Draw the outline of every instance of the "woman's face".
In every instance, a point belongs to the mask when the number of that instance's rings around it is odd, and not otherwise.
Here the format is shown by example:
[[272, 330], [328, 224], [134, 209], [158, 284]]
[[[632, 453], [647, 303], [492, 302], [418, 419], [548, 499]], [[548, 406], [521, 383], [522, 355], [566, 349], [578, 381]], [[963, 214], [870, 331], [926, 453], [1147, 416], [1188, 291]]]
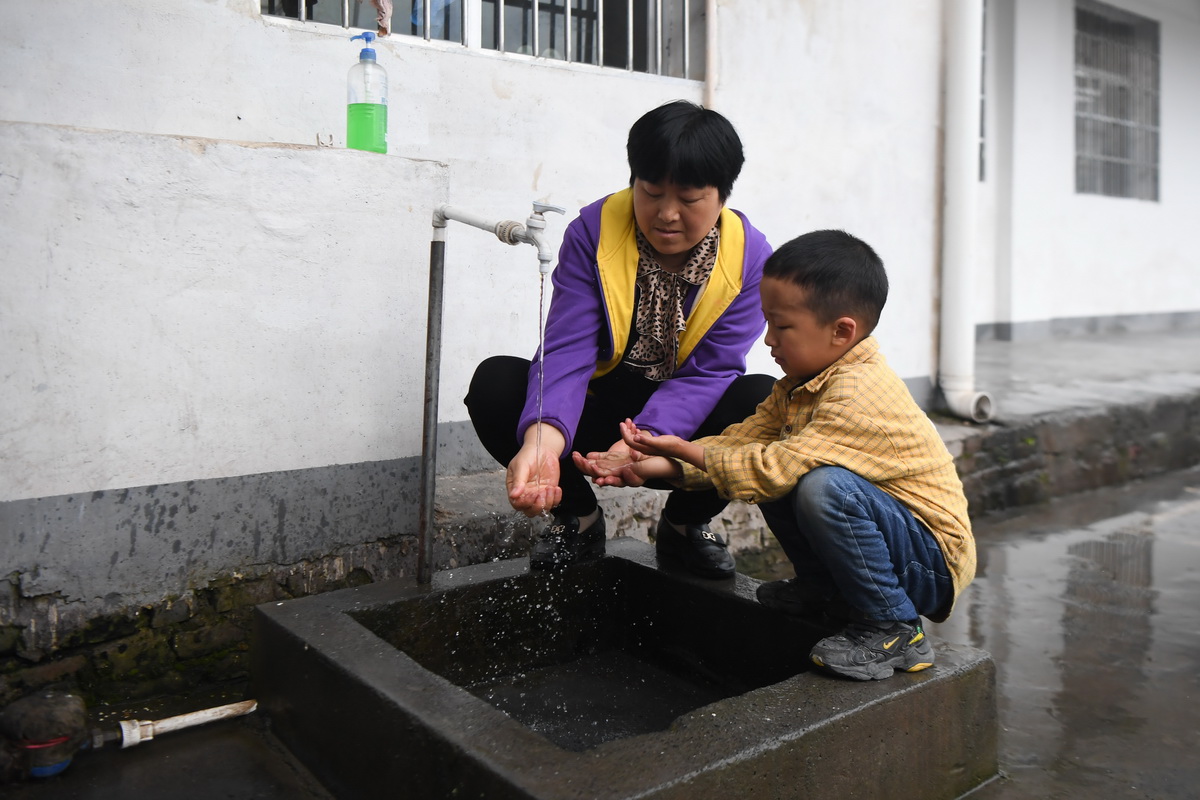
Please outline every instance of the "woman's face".
[[688, 254], [708, 233], [716, 223], [723, 206], [716, 187], [681, 187], [668, 180], [656, 184], [635, 178], [633, 186], [633, 202], [635, 219], [638, 227], [658, 256], [659, 263], [667, 270], [682, 268]]

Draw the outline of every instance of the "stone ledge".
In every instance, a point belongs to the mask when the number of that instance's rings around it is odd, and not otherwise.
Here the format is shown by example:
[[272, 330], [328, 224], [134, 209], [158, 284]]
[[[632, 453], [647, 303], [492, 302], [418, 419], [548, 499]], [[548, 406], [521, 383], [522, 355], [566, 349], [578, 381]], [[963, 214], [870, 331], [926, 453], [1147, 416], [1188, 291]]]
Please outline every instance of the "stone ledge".
[[[1045, 502], [1053, 498], [1124, 483], [1200, 464], [1200, 394], [1181, 394], [1102, 408], [1023, 417], [1006, 424], [977, 425], [940, 418], [935, 423], [955, 460], [973, 517]], [[536, 524], [511, 510], [504, 495], [504, 471], [438, 477], [438, 543], [435, 547], [435, 570], [488, 560], [489, 544], [499, 544], [502, 558], [523, 554]], [[610, 538], [628, 537], [649, 543], [667, 493], [658, 490], [599, 487], [596, 495], [604, 509]], [[758, 509], [735, 501], [713, 523], [713, 529], [727, 538], [732, 552], [741, 559], [778, 548]]]

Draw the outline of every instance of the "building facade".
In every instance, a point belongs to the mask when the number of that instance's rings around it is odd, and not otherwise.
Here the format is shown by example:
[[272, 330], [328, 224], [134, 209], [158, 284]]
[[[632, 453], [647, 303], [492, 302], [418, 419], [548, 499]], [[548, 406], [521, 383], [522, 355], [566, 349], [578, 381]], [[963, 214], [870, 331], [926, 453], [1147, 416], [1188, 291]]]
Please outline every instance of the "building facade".
[[[525, 220], [535, 200], [565, 208], [548, 222], [555, 243], [578, 208], [628, 183], [623, 141], [630, 124], [648, 109], [675, 98], [709, 103], [732, 120], [743, 138], [748, 162], [729, 199], [777, 244], [809, 230], [841, 227], [871, 242], [888, 267], [893, 289], [877, 334], [890, 361], [928, 408], [937, 403], [945, 215], [943, 187], [948, 0], [666, 1], [660, 25], [649, 2], [570, 3], [540, 1], [536, 27], [530, 0], [441, 2], [396, 4], [391, 34], [373, 45], [390, 84], [388, 155], [345, 150], [346, 74], [362, 46], [349, 38], [373, 23], [374, 10], [353, 2], [293, 4], [251, 0], [180, 3], [121, 0], [85, 12], [63, 0], [0, 4], [0, 326], [4, 355], [0, 554], [11, 589], [0, 601], [6, 655], [36, 663], [96, 616], [188, 603], [203, 586], [270, 572], [295, 575], [298, 594], [362, 570], [374, 580], [414, 571], [431, 211], [446, 202], [494, 219]], [[1120, 328], [1200, 324], [1200, 283], [1190, 233], [1200, 215], [1200, 96], [1190, 85], [1200, 70], [1200, 5], [1190, 0], [988, 0], [978, 47], [982, 57], [980, 157], [970, 317], [977, 335], [1025, 339]], [[442, 474], [486, 468], [461, 401], [475, 363], [492, 354], [532, 355], [537, 345], [541, 284], [533, 251], [452, 223], [447, 234], [438, 467]], [[749, 369], [770, 373], [775, 367], [760, 347]]]

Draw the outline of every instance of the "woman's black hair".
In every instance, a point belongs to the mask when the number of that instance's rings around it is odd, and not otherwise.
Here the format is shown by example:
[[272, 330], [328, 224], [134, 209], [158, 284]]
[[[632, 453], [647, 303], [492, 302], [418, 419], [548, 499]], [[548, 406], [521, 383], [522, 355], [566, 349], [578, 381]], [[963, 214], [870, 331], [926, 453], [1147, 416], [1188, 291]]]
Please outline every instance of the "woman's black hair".
[[668, 180], [680, 186], [699, 188], [714, 186], [724, 204], [744, 163], [742, 143], [731, 123], [719, 113], [689, 102], [680, 100], [665, 104], [648, 112], [636, 121], [630, 130], [627, 143], [627, 155], [631, 172], [630, 186], [637, 178], [654, 184]]

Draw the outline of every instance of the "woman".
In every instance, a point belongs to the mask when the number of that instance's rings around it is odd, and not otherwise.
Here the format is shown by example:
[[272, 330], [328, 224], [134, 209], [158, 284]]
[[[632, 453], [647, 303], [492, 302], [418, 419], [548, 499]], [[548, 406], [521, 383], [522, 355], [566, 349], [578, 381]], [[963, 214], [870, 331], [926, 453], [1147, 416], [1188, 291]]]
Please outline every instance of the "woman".
[[[614, 464], [630, 458], [617, 426], [631, 417], [640, 429], [689, 439], [718, 432], [749, 415], [771, 390], [772, 377], [745, 374], [745, 356], [764, 328], [758, 294], [762, 265], [772, 250], [764, 238], [741, 214], [724, 207], [744, 160], [741, 141], [727, 118], [690, 103], [677, 100], [646, 113], [631, 128], [627, 144], [631, 187], [591, 203], [567, 228], [552, 279], [553, 291], [540, 363], [508, 356], [491, 357], [477, 368], [465, 403], [483, 445], [506, 469], [510, 504], [530, 517], [551, 510], [554, 517], [532, 546], [531, 568], [550, 569], [602, 555], [606, 536], [604, 518], [588, 479], [571, 463], [570, 450], [601, 452]], [[711, 531], [709, 521], [727, 505], [715, 492], [672, 491], [669, 495], [654, 538], [660, 560], [680, 562], [697, 576], [731, 578], [736, 567], [723, 538]]]

